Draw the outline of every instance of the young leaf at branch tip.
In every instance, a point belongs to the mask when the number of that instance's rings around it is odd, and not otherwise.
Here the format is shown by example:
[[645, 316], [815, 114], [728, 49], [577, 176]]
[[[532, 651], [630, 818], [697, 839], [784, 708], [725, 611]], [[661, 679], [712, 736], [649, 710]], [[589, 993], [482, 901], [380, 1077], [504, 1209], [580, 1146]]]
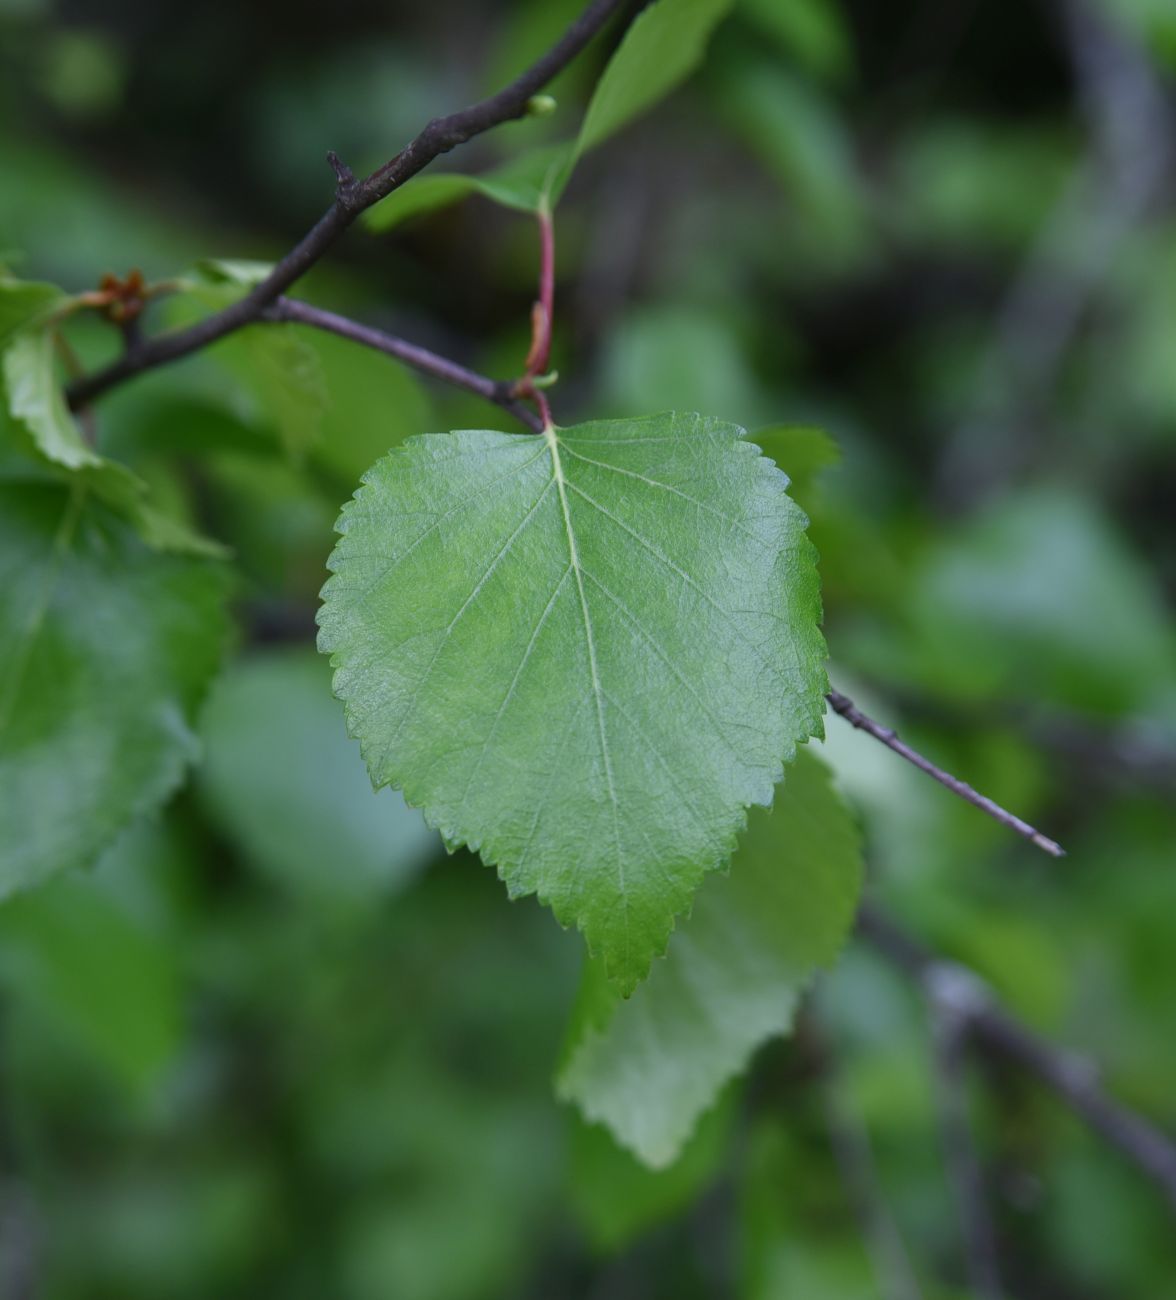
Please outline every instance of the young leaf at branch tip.
[[656, 0], [638, 14], [601, 77], [592, 96], [575, 147], [575, 158], [599, 145], [683, 82], [702, 61], [711, 33], [731, 8], [734, 0]]
[[728, 873], [705, 881], [689, 916], [672, 935], [666, 957], [631, 999], [623, 1003], [608, 989], [598, 962], [589, 963], [556, 1084], [561, 1096], [576, 1103], [587, 1119], [606, 1124], [617, 1141], [655, 1169], [674, 1161], [702, 1115], [763, 1042], [788, 1032], [798, 999], [817, 967], [829, 965], [839, 952], [854, 916], [862, 875], [860, 839], [851, 814], [833, 787], [830, 772], [812, 753], [803, 750], [788, 771], [771, 810], [754, 809]]
[[578, 158], [605, 141], [683, 82], [702, 60], [711, 32], [732, 6], [733, 0], [656, 0], [637, 16], [600, 78], [576, 139], [532, 149], [479, 176], [450, 173], [431, 173], [415, 178], [366, 212], [364, 222], [373, 230], [386, 231], [408, 218], [431, 212], [477, 194], [514, 210], [536, 212], [544, 199], [553, 206], [565, 190]]
[[633, 992], [707, 871], [725, 864], [751, 803], [766, 804], [797, 744], [821, 732], [826, 683], [815, 555], [804, 534], [805, 518], [786, 493], [787, 480], [734, 425], [691, 414], [672, 414], [592, 423], [532, 436], [476, 431], [423, 435], [375, 464], [342, 515], [320, 617], [320, 648], [332, 654], [334, 682], [375, 784], [399, 786], [451, 845], [467, 844], [498, 869], [513, 897], [536, 893], [564, 925], [578, 926], [621, 994]]

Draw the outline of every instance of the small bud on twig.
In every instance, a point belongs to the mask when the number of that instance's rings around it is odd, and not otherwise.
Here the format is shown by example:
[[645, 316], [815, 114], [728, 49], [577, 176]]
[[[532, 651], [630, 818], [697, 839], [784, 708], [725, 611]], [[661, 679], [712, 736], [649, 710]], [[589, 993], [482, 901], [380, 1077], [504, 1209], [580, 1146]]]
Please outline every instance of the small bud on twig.
[[540, 117], [552, 115], [557, 106], [557, 101], [549, 94], [538, 94], [533, 96], [527, 101], [526, 110], [528, 116]]

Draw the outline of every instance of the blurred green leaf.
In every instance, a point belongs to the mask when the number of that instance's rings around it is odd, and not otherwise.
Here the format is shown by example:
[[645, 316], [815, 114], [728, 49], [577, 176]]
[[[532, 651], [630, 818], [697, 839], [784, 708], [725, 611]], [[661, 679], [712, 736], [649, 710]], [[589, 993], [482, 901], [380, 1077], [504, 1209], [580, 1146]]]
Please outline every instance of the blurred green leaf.
[[[587, 1118], [606, 1124], [618, 1141], [655, 1169], [671, 1163], [725, 1082], [744, 1069], [756, 1048], [769, 1038], [787, 1033], [798, 1000], [816, 967], [833, 962], [852, 921], [861, 882], [861, 848], [851, 815], [834, 790], [826, 767], [803, 749], [787, 774], [772, 810], [754, 810], [728, 876], [709, 879], [699, 892], [690, 917], [677, 926], [664, 960], [656, 964], [647, 982], [626, 1001], [614, 998], [610, 1007], [598, 991], [589, 993], [570, 1029], [569, 1046], [556, 1083], [561, 1096], [577, 1104]], [[600, 990], [604, 977], [597, 962], [587, 968], [585, 981]]]
[[[912, 245], [969, 249], [973, 255], [985, 249], [1019, 249], [1031, 238], [1062, 197], [1080, 162], [1079, 140], [1067, 129], [1054, 122], [1014, 123], [962, 117], [936, 116], [912, 129], [902, 140], [894, 163], [895, 177], [888, 194], [893, 220]], [[1076, 258], [1089, 256], [1085, 239], [1080, 235]]]
[[[273, 270], [273, 263], [249, 259], [209, 258], [199, 261], [197, 268], [201, 278], [216, 284], [233, 285], [248, 289], [262, 283]], [[180, 282], [185, 291], [192, 292], [200, 286], [189, 279]]]
[[287, 460], [240, 452], [222, 452], [208, 458], [207, 468], [215, 499], [220, 527], [233, 538], [235, 555], [244, 574], [268, 597], [301, 605], [301, 628], [307, 628], [316, 595], [322, 585], [324, 565], [333, 541], [332, 525], [337, 512], [337, 503], [314, 484], [304, 470]]
[[565, 925], [576, 924], [622, 991], [635, 988], [704, 875], [727, 858], [749, 803], [767, 803], [781, 766], [821, 724], [825, 683], [817, 585], [800, 512], [784, 493], [784, 479], [732, 425], [693, 415], [667, 415], [570, 427], [538, 437], [477, 431], [421, 436], [376, 464], [342, 516], [320, 617], [320, 648], [333, 654], [334, 682], [376, 785], [393, 784], [454, 844], [468, 844], [497, 865], [513, 896], [537, 892]]
[[40, 80], [43, 93], [63, 113], [90, 120], [114, 112], [123, 96], [126, 74], [117, 43], [99, 31], [67, 28], [55, 32], [46, 50]]
[[[221, 366], [250, 394], [265, 421], [272, 425], [290, 456], [300, 461], [320, 437], [323, 414], [329, 401], [317, 355], [295, 328], [287, 324], [257, 324], [246, 326], [215, 342], [206, 353]], [[186, 282], [184, 291], [168, 300], [168, 312], [171, 324], [189, 324], [238, 300], [247, 288], [264, 277], [269, 270], [264, 264], [242, 261], [223, 260], [207, 262], [204, 279]]]
[[158, 877], [166, 859], [175, 852], [170, 842], [156, 827], [140, 823], [119, 839], [90, 874], [70, 873], [38, 891], [11, 899], [0, 910], [0, 966], [10, 996], [26, 999], [33, 1014], [59, 1028], [89, 1056], [135, 1089], [151, 1082], [174, 1055], [180, 1036], [179, 979], [174, 939], [160, 919], [158, 906], [143, 907], [137, 895], [159, 893]]
[[1096, 0], [1096, 8], [1104, 12], [1117, 22], [1127, 27], [1131, 38], [1143, 41], [1157, 59], [1163, 63], [1169, 72], [1176, 70], [1176, 14], [1165, 0]]
[[322, 417], [322, 436], [313, 453], [314, 464], [327, 467], [348, 487], [358, 483], [364, 471], [377, 459], [406, 438], [431, 427], [431, 405], [416, 377], [405, 367], [372, 350], [358, 347], [349, 341], [320, 332], [306, 342], [315, 350], [328, 394], [328, 404]]
[[11, 335], [26, 326], [36, 323], [39, 319], [64, 303], [68, 298], [57, 286], [47, 283], [18, 280], [0, 270], [0, 345], [4, 344]]
[[122, 522], [88, 498], [83, 487], [0, 483], [0, 625], [8, 652], [0, 670], [0, 823], [6, 829], [0, 849], [0, 896], [31, 885], [69, 867], [89, 865], [127, 823], [160, 805], [176, 789], [198, 751], [192, 720], [218, 662], [225, 637], [226, 576], [216, 563], [149, 552]]
[[775, 426], [755, 431], [752, 436], [757, 445], [789, 476], [789, 494], [812, 518], [814, 504], [818, 497], [819, 486], [817, 481], [824, 471], [840, 463], [842, 454], [836, 442], [823, 430], [809, 426]]
[[746, 426], [755, 426], [769, 408], [768, 400], [749, 365], [744, 347], [731, 324], [717, 312], [681, 304], [643, 307], [618, 320], [604, 343], [602, 384], [609, 411], [622, 414], [638, 409], [690, 409], [713, 415], [722, 413]]
[[910, 589], [910, 603], [918, 634], [919, 665], [927, 680], [968, 699], [1004, 692], [1013, 697], [1041, 696], [1092, 712], [1116, 712], [1146, 705], [1171, 691], [1176, 677], [1176, 636], [1150, 578], [1103, 515], [1086, 498], [1062, 488], [1044, 488], [1012, 494], [966, 524], [958, 533], [937, 543]]
[[569, 1184], [572, 1203], [595, 1250], [614, 1254], [654, 1226], [680, 1213], [704, 1191], [720, 1172], [735, 1118], [732, 1096], [728, 1095], [702, 1117], [678, 1159], [666, 1169], [650, 1169], [616, 1143], [605, 1129], [574, 1118]]
[[[90, 491], [135, 526], [141, 538], [154, 549], [216, 558], [225, 555], [225, 548], [204, 537], [153, 499], [149, 485], [127, 466], [100, 454], [84, 439], [81, 428], [69, 409], [55, 372], [52, 338], [48, 331], [17, 333], [3, 354], [3, 384], [0, 389], [6, 398], [6, 415], [0, 414], [0, 448], [12, 458], [8, 477], [40, 476], [21, 453], [27, 451], [68, 472], [62, 477], [82, 491]], [[26, 434], [28, 446], [21, 444], [20, 433]]]
[[836, 0], [761, 0], [738, 0], [738, 12], [765, 34], [773, 38], [808, 70], [829, 81], [838, 82], [845, 80], [853, 65], [853, 52], [843, 13]]
[[639, 13], [603, 73], [592, 96], [575, 147], [575, 158], [596, 147], [684, 81], [701, 62], [711, 33], [731, 7], [732, 0], [656, 0]]
[[724, 68], [722, 108], [734, 129], [778, 180], [790, 202], [783, 226], [797, 274], [852, 265], [865, 258], [870, 248], [869, 213], [849, 128], [834, 103], [816, 88], [792, 76], [772, 62]]
[[533, 1233], [551, 1213], [559, 1148], [547, 1117], [534, 1104], [452, 1081], [434, 1071], [426, 1073], [410, 1069], [393, 1076], [394, 1092], [405, 1099], [404, 1113], [395, 1121], [397, 1164], [409, 1177], [392, 1181], [347, 1216], [343, 1273], [348, 1295], [367, 1300], [399, 1295], [420, 1300], [487, 1300], [518, 1293], [532, 1260]]
[[[823, 1300], [874, 1300], [881, 1292], [857, 1222], [853, 1220], [827, 1152], [827, 1139], [799, 1131], [797, 1117], [763, 1116], [747, 1136], [738, 1218], [740, 1269], [739, 1295], [747, 1300], [778, 1300], [782, 1297], [819, 1297]], [[936, 1300], [964, 1300], [963, 1296], [936, 1289], [925, 1293]]]
[[268, 876], [290, 889], [321, 900], [373, 900], [402, 887], [441, 846], [418, 812], [407, 809], [398, 793], [386, 790], [374, 794], [357, 747], [346, 735], [341, 708], [330, 694], [330, 671], [321, 657], [311, 649], [257, 654], [230, 669], [216, 687], [204, 715], [203, 736], [206, 752], [200, 785], [215, 820]]

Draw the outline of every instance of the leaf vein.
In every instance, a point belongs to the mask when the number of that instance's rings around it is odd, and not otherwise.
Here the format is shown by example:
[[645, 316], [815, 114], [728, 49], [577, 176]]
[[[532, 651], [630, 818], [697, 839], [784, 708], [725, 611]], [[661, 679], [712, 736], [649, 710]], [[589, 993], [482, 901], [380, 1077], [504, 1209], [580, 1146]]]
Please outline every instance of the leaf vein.
[[540, 634], [572, 569], [571, 564], [564, 570], [537, 622], [489, 730], [462, 795], [460, 806], [464, 807], [470, 791], [500, 724], [514, 695], [515, 690]]
[[691, 495], [674, 486], [610, 463], [599, 461], [576, 452], [568, 446], [568, 454], [587, 464], [635, 479], [650, 486], [668, 491], [707, 512], [751, 538], [766, 549], [772, 550], [771, 544], [740, 522]]
[[449, 518], [499, 484], [524, 471], [542, 455], [542, 450], [538, 455], [487, 482], [481, 483], [477, 490], [464, 497], [441, 515], [402, 551], [391, 559], [387, 565], [371, 583], [356, 597], [353, 607], [364, 606], [371, 596], [392, 574], [404, 559]]
[[[737, 638], [750, 648], [756, 656], [766, 663], [770, 662], [764, 651], [764, 647], [757, 646], [747, 637], [733, 617], [733, 612], [722, 606], [700, 585], [688, 574], [638, 532], [581, 489], [576, 483], [569, 481], [568, 486], [589, 505], [633, 538], [639, 545], [680, 578], [691, 589], [728, 621], [727, 625]], [[739, 612], [751, 615], [763, 615], [766, 611], [748, 610]], [[777, 669], [775, 674], [788, 685], [786, 676]]]
[[422, 693], [448, 642], [453, 630], [488, 582], [519, 536], [527, 526], [554, 483], [553, 479], [548, 481], [527, 513], [496, 554], [445, 629], [434, 653], [416, 685], [390, 740], [383, 751], [377, 773], [383, 771], [388, 757], [402, 733], [405, 726], [414, 713]]

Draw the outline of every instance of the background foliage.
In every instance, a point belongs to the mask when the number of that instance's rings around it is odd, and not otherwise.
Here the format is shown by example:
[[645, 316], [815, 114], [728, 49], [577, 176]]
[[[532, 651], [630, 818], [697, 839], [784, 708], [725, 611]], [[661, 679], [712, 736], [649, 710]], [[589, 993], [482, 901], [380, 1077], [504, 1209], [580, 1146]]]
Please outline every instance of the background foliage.
[[[814, 523], [835, 679], [954, 770], [1059, 836], [1071, 856], [1046, 861], [834, 719], [823, 755], [861, 817], [871, 891], [927, 940], [973, 967], [1034, 1027], [1099, 1059], [1115, 1092], [1173, 1124], [1176, 711], [1172, 489], [1176, 451], [1176, 215], [1171, 177], [1176, 21], [1161, 0], [1106, 0], [1092, 7], [739, 0], [690, 86], [582, 158], [559, 210], [555, 406], [560, 421], [690, 408], [758, 430], [785, 421], [828, 428], [842, 456], [798, 432], [771, 434]], [[336, 512], [376, 455], [411, 432], [497, 424], [499, 414], [330, 337], [297, 336], [304, 390], [288, 393], [289, 362], [239, 338], [110, 394], [99, 407], [103, 446], [240, 562], [233, 658], [197, 723], [206, 762], [165, 809], [114, 840], [96, 869], [11, 898], [0, 909], [0, 1296], [414, 1296], [450, 1300], [508, 1295], [838, 1297], [900, 1294], [863, 1216], [847, 1151], [869, 1143], [877, 1184], [925, 1297], [968, 1294], [936, 1130], [927, 1027], [919, 999], [865, 944], [853, 943], [804, 1006], [795, 1036], [759, 1052], [667, 1169], [650, 1172], [552, 1093], [567, 1094], [644, 1008], [576, 1004], [589, 1041], [563, 1038], [580, 979], [580, 943], [464, 853], [451, 857], [393, 793], [373, 794], [309, 644]], [[165, 278], [210, 256], [273, 258], [319, 213], [328, 193], [327, 148], [367, 168], [440, 113], [496, 86], [549, 44], [577, 3], [197, 7], [10, 0], [0, 4], [0, 250], [22, 251], [19, 274], [84, 290], [106, 269]], [[1019, 1075], [994, 1068], [973, 1097], [1013, 1296], [1087, 1299], [1166, 1294], [1176, 1277], [1168, 1212], [1152, 1188]], [[348, 241], [309, 281], [313, 296], [500, 375], [515, 373], [525, 351], [536, 254], [533, 222], [477, 197]], [[560, 76], [553, 117], [504, 128], [461, 154], [461, 168], [489, 167], [574, 132], [604, 49]], [[60, 830], [72, 774], [56, 770], [0, 790], [4, 841]], [[142, 589], [182, 683], [192, 668], [168, 601], [198, 609], [211, 562], [189, 553], [172, 556], [168, 590]], [[197, 736], [174, 728], [128, 739], [165, 788]], [[5, 601], [20, 601], [20, 560], [3, 535], [39, 502], [5, 488], [0, 505]], [[70, 337], [91, 364], [115, 346], [95, 322]], [[95, 524], [85, 561], [100, 566], [118, 544]], [[133, 642], [112, 690], [143, 683]], [[116, 606], [104, 626], [139, 624]]]

